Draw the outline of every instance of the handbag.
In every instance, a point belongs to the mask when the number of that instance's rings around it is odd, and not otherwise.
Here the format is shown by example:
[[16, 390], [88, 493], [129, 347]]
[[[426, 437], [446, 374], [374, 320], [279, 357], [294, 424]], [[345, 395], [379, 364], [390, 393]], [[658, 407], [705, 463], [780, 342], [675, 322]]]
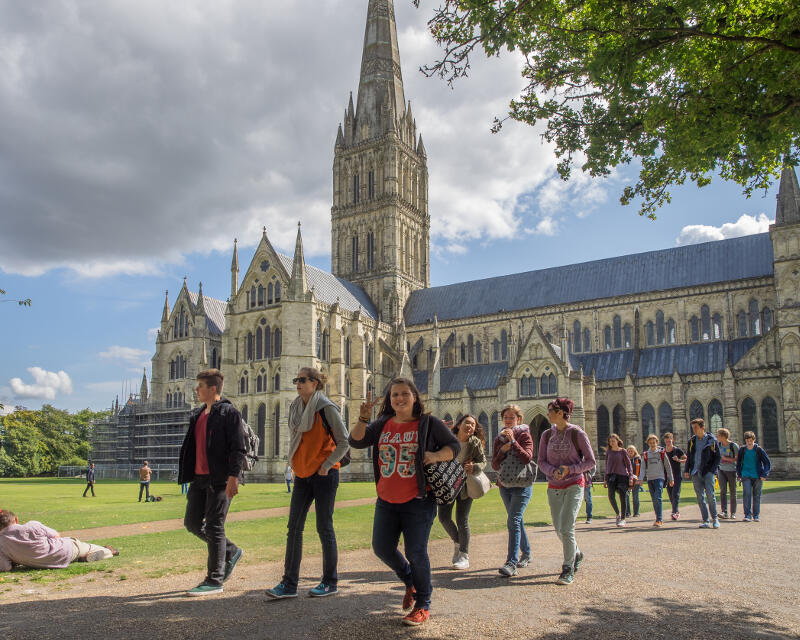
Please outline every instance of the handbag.
[[437, 504], [449, 504], [453, 502], [460, 492], [465, 481], [466, 475], [463, 466], [454, 459], [448, 461], [438, 462], [424, 466], [424, 471], [427, 483], [435, 498]]
[[491, 482], [487, 476], [482, 472], [475, 474], [470, 474], [466, 476], [467, 494], [469, 498], [477, 499], [485, 495], [491, 488]]
[[521, 462], [516, 455], [509, 453], [502, 462], [498, 476], [499, 484], [505, 487], [527, 487], [534, 484], [538, 468], [532, 460], [526, 464]]

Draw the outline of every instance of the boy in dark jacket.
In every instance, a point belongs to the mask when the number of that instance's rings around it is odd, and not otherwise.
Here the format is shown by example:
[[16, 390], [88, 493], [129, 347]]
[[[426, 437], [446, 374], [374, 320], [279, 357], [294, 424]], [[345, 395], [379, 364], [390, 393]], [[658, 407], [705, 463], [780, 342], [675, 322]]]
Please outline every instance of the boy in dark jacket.
[[689, 442], [683, 478], [692, 480], [703, 520], [699, 528], [719, 528], [719, 523], [716, 504], [715, 489], [715, 478], [721, 459], [719, 444], [715, 437], [710, 433], [705, 432], [704, 422], [703, 418], [696, 418], [690, 422], [693, 434]]
[[222, 584], [231, 574], [236, 564], [243, 554], [242, 550], [226, 538], [224, 526], [230, 502], [237, 493], [246, 451], [246, 438], [239, 411], [226, 399], [221, 398], [223, 375], [218, 369], [208, 369], [197, 374], [198, 383], [196, 389], [198, 400], [205, 404], [191, 413], [189, 427], [182, 446], [179, 461], [178, 484], [190, 482], [184, 523], [187, 530], [205, 541], [208, 546], [208, 568], [205, 580], [186, 593], [190, 596], [204, 596], [223, 592]]

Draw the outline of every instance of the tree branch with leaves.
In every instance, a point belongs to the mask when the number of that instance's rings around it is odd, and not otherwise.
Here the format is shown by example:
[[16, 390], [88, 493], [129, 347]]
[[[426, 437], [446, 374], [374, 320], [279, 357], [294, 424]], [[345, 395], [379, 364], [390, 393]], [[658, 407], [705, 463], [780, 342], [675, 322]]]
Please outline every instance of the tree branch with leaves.
[[[0, 300], [0, 302], [14, 302], [21, 306], [31, 306], [32, 302], [30, 298], [25, 299], [15, 300]], [[0, 288], [0, 295], [5, 295], [8, 293], [4, 290]]]
[[511, 99], [508, 113], [496, 118], [492, 130], [497, 133], [508, 118], [532, 125], [544, 123], [543, 139], [554, 145], [559, 175], [567, 181], [576, 163], [593, 177], [608, 176], [615, 167], [638, 160], [641, 166], [637, 182], [624, 188], [620, 200], [624, 205], [641, 198], [640, 214], [654, 218], [656, 210], [670, 199], [669, 187], [691, 181], [702, 187], [709, 183], [714, 172], [741, 185], [747, 197], [756, 189], [766, 189], [778, 177], [783, 166], [798, 164], [800, 141], [800, 3], [790, 0], [501, 0], [443, 0], [427, 25], [443, 52], [442, 59], [421, 69], [426, 75], [443, 77], [450, 85], [470, 74], [470, 57], [481, 51], [491, 58], [505, 50], [522, 52], [525, 60], [522, 75], [528, 83], [520, 95]]

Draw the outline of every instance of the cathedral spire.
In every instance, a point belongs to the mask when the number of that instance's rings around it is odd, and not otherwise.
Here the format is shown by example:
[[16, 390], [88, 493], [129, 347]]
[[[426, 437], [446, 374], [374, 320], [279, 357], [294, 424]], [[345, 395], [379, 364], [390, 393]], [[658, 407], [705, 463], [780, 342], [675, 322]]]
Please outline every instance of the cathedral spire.
[[308, 289], [307, 275], [302, 242], [300, 221], [298, 227], [291, 277], [289, 285], [289, 294], [292, 300], [300, 300]]
[[231, 299], [232, 301], [238, 292], [238, 276], [239, 272], [237, 239], [235, 237], [231, 269]]
[[196, 306], [195, 310], [198, 315], [205, 315], [204, 300], [203, 292], [202, 287], [202, 282], [199, 283], [198, 297]]
[[170, 313], [169, 307], [168, 290], [165, 290], [165, 300], [164, 307], [162, 312], [162, 316], [161, 323], [167, 323], [169, 319], [169, 311]]
[[140, 399], [142, 403], [146, 403], [148, 398], [148, 386], [146, 372], [146, 368], [144, 368], [142, 380], [140, 390]]
[[786, 165], [783, 169], [780, 182], [779, 192], [777, 196], [776, 225], [793, 224], [800, 223], [800, 188], [794, 168]]
[[378, 124], [381, 105], [385, 97], [387, 83], [392, 108], [398, 116], [404, 114], [406, 106], [402, 78], [393, 0], [369, 0], [363, 50], [357, 103], [356, 120], [360, 122], [371, 122]]

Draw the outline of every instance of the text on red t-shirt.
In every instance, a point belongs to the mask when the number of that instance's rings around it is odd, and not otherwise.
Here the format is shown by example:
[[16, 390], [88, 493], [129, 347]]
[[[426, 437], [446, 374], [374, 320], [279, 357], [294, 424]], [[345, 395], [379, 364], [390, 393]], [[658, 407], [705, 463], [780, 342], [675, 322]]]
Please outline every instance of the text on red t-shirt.
[[418, 491], [416, 476], [416, 458], [418, 447], [418, 432], [419, 424], [418, 420], [403, 423], [390, 419], [385, 425], [378, 442], [379, 468], [379, 478], [377, 486], [378, 497], [387, 502], [398, 504], [407, 502], [417, 497]]

